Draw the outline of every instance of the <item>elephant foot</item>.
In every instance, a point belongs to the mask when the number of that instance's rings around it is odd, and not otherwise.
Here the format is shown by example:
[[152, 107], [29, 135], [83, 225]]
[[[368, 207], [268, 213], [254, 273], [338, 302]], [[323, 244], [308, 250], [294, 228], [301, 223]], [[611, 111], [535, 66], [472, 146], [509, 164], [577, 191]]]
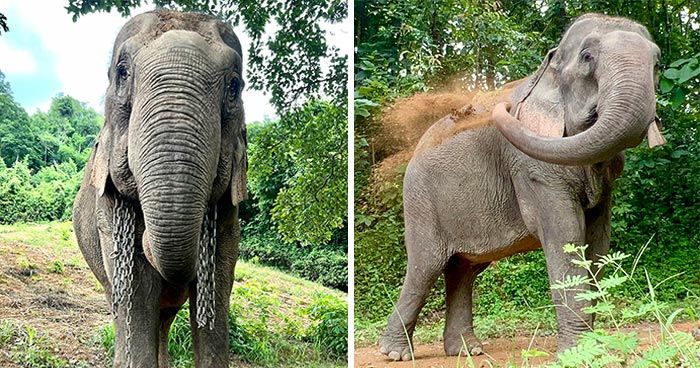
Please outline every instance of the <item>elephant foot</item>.
[[468, 354], [472, 356], [483, 354], [483, 344], [475, 335], [471, 334], [466, 336], [458, 335], [451, 337], [445, 337], [444, 342], [444, 349], [447, 356], [455, 356], [460, 355], [465, 356]]
[[395, 337], [390, 337], [383, 334], [379, 342], [379, 351], [383, 354], [387, 355], [391, 359], [395, 361], [403, 360], [404, 361], [408, 361], [412, 360], [413, 355], [410, 346], [412, 346], [410, 342], [405, 335], [399, 338]]

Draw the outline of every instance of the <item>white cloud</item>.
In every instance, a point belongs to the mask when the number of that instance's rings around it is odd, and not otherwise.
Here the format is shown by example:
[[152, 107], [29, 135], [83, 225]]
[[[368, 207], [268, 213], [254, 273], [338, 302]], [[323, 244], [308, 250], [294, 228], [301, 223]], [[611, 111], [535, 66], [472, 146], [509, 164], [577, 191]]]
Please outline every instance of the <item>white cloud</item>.
[[32, 106], [26, 109], [26, 112], [31, 115], [35, 113], [38, 109], [44, 112], [48, 112], [49, 109], [53, 100], [54, 99], [49, 99], [44, 101], [43, 101]]
[[31, 74], [36, 70], [37, 64], [35, 59], [31, 53], [25, 50], [17, 49], [11, 46], [0, 37], [0, 56], [0, 70], [6, 73], [17, 74]]
[[[51, 0], [14, 2], [9, 11], [19, 15], [27, 28], [37, 33], [43, 48], [50, 53], [47, 57], [52, 60], [56, 78], [61, 85], [61, 89], [53, 93], [61, 92], [87, 102], [98, 111], [103, 111], [102, 100], [108, 83], [106, 75], [109, 62], [109, 57], [114, 40], [120, 28], [127, 20], [115, 12], [90, 14], [81, 17], [75, 24], [64, 8], [66, 2]], [[149, 9], [137, 9], [136, 14]]]

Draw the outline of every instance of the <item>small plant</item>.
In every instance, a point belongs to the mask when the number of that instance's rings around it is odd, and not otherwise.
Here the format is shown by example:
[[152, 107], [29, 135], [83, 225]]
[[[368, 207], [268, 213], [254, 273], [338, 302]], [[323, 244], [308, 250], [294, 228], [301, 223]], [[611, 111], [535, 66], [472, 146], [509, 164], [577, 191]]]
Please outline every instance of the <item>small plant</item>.
[[10, 321], [4, 320], [0, 324], [0, 346], [10, 343], [16, 337], [16, 333], [14, 325]]
[[189, 303], [185, 303], [178, 312], [170, 328], [168, 339], [168, 350], [170, 358], [171, 366], [176, 367], [189, 367], [193, 365], [193, 343], [190, 322]]
[[[576, 255], [578, 259], [573, 259], [572, 263], [586, 270], [589, 276], [568, 276], [563, 280], [557, 281], [551, 288], [557, 290], [581, 288], [584, 290], [576, 295], [576, 299], [594, 301], [593, 306], [582, 309], [584, 313], [590, 314], [595, 313], [609, 318], [615, 327], [611, 333], [599, 329], [581, 334], [576, 346], [558, 354], [559, 361], [549, 367], [624, 367], [628, 366], [639, 367], [700, 367], [700, 342], [696, 341], [691, 334], [678, 331], [672, 331], [671, 324], [676, 317], [686, 309], [677, 309], [666, 318], [662, 312], [662, 303], [658, 303], [655, 298], [655, 287], [651, 282], [648, 274], [644, 270], [647, 282], [645, 302], [636, 312], [622, 311], [613, 304], [613, 290], [631, 281], [640, 256], [636, 258], [630, 273], [626, 272], [619, 263], [630, 255], [617, 252], [603, 256], [595, 263], [585, 258], [586, 246], [566, 244], [563, 252]], [[620, 328], [622, 321], [650, 313], [658, 320], [661, 337], [660, 341], [645, 348], [641, 346], [635, 332], [623, 332]], [[604, 267], [612, 268], [607, 276], [599, 277]], [[633, 283], [631, 287], [640, 288]]]
[[65, 267], [63, 263], [59, 260], [53, 260], [47, 267], [47, 271], [50, 273], [61, 274], [65, 271]]
[[101, 347], [105, 350], [106, 355], [110, 365], [112, 364], [114, 356], [114, 343], [115, 333], [113, 324], [110, 324], [103, 327], [100, 332], [97, 343]]
[[22, 275], [29, 276], [34, 276], [38, 268], [36, 264], [29, 261], [27, 257], [23, 256], [18, 256], [16, 264], [20, 271]]
[[25, 330], [21, 336], [13, 354], [12, 359], [16, 362], [21, 364], [25, 367], [50, 368], [61, 368], [69, 366], [67, 362], [51, 353], [56, 348], [50, 341], [46, 333], [37, 334], [37, 330], [26, 324]]
[[311, 328], [309, 336], [315, 347], [320, 351], [326, 352], [330, 355], [339, 358], [348, 354], [348, 311], [347, 303], [333, 296], [319, 293], [315, 293], [313, 303], [309, 308], [310, 314], [312, 318], [317, 324]]

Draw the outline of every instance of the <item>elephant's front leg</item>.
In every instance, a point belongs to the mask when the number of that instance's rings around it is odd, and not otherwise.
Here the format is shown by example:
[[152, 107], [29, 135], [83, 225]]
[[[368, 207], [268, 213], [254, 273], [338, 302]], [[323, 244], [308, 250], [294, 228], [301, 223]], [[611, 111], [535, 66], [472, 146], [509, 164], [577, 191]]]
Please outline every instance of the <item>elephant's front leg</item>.
[[159, 299], [161, 294], [162, 284], [160, 275], [152, 268], [143, 255], [134, 255], [134, 261], [133, 276], [131, 297], [126, 296], [117, 309], [117, 315], [114, 321], [115, 327], [115, 348], [114, 367], [149, 368], [158, 366], [158, 344], [160, 321]]
[[[599, 282], [602, 278], [604, 274], [603, 268], [599, 270], [596, 264], [601, 258], [609, 253], [610, 247], [611, 225], [610, 227], [611, 213], [611, 201], [609, 196], [602, 199], [599, 204], [595, 207], [586, 211], [585, 215], [586, 221], [586, 243], [588, 246], [585, 253], [586, 259], [591, 261], [591, 271]], [[591, 322], [593, 323], [595, 319], [595, 315], [591, 315]]]
[[[554, 194], [550, 193], [547, 198], [542, 198], [539, 203], [538, 233], [545, 254], [550, 284], [554, 284], [559, 280], [563, 280], [568, 276], [588, 276], [586, 270], [571, 263], [577, 255], [564, 253], [563, 245], [570, 243], [582, 246], [586, 240], [586, 223], [583, 209], [579, 203], [566, 194]], [[590, 306], [591, 302], [583, 300], [576, 300], [575, 296], [582, 291], [580, 287], [569, 289], [552, 289], [551, 294], [556, 311], [558, 326], [558, 351], [562, 351], [575, 345], [577, 339], [581, 333], [592, 329], [593, 319], [591, 315], [582, 312], [583, 308]]]
[[239, 229], [236, 209], [227, 208], [219, 203], [219, 218], [226, 217], [228, 218], [218, 224], [217, 231], [215, 278], [215, 309], [214, 326], [210, 329], [209, 325], [200, 328], [197, 324], [197, 283], [193, 282], [190, 287], [190, 315], [193, 334], [193, 342], [196, 367], [217, 368], [228, 367], [229, 361], [229, 316], [230, 298], [234, 277], [235, 264], [238, 254]]

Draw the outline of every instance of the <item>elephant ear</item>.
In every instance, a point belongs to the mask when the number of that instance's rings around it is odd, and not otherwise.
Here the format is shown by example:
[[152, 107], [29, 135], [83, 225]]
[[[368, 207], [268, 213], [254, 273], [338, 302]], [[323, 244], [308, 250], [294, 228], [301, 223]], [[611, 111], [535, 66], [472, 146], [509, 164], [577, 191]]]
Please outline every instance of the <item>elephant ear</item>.
[[557, 88], [549, 83], [550, 78], [543, 78], [549, 67], [551, 61], [556, 54], [557, 48], [550, 50], [540, 66], [535, 73], [530, 78], [528, 83], [524, 84], [522, 88], [518, 88], [512, 97], [512, 101], [515, 107], [510, 112], [524, 125], [529, 129], [541, 136], [563, 138], [565, 130], [565, 121], [563, 118], [563, 111], [558, 103], [559, 97]]
[[246, 182], [247, 178], [247, 153], [246, 155], [247, 143], [246, 128], [244, 122], [241, 125], [240, 133], [234, 139], [232, 163], [230, 184], [231, 198], [233, 205], [237, 205], [242, 201], [248, 198]]
[[90, 185], [96, 189], [98, 196], [103, 196], [109, 174], [109, 157], [106, 139], [110, 135], [108, 126], [106, 124], [99, 134], [94, 145], [88, 166], [90, 173]]

